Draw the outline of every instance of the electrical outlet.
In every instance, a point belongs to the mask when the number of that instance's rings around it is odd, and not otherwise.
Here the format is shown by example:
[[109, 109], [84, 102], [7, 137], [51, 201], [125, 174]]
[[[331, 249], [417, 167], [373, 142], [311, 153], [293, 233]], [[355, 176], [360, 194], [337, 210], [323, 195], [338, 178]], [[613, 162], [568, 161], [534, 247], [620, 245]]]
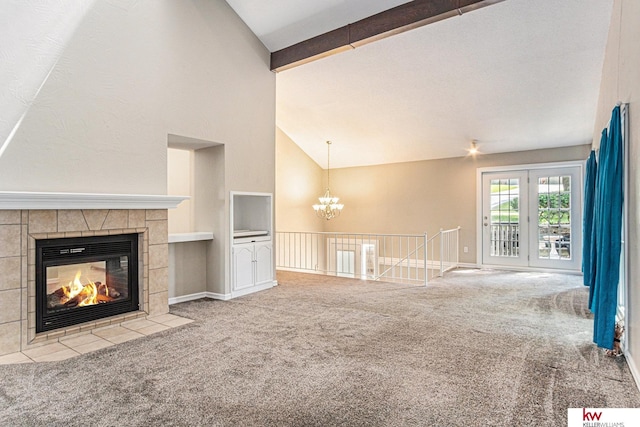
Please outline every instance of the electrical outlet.
[[469, 251], [469, 248], [466, 246], [463, 247], [463, 252], [466, 253], [470, 252]]

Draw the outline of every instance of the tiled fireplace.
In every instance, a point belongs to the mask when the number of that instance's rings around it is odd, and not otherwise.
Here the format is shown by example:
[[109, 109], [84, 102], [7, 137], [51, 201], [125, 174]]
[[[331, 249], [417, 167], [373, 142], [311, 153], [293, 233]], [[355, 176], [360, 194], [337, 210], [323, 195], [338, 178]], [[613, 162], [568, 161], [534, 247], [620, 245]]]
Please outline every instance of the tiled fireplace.
[[36, 272], [36, 334], [140, 310], [139, 263], [139, 233], [102, 235], [55, 239], [39, 239], [35, 240], [36, 250], [35, 262]]
[[[26, 350], [33, 347], [58, 341], [62, 337], [142, 317], [160, 315], [168, 312], [168, 250], [167, 209], [1, 209], [2, 198], [0, 193], [0, 355]], [[110, 236], [116, 235], [135, 235], [138, 256], [137, 268], [127, 269], [138, 276], [132, 279], [137, 283], [136, 307], [131, 311], [87, 321], [69, 326], [63, 326], [40, 332], [42, 328], [36, 328], [36, 243], [61, 239], [74, 238], [84, 243], [83, 237]]]

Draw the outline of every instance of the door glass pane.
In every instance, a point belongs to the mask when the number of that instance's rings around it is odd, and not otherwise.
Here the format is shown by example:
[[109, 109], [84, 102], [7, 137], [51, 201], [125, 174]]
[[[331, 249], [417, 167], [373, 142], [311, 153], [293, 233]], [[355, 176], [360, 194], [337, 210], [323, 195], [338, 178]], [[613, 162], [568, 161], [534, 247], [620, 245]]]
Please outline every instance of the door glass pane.
[[519, 226], [520, 220], [519, 197], [520, 184], [517, 178], [513, 179], [492, 179], [490, 185], [491, 196], [490, 215], [490, 256], [515, 257], [519, 257]]
[[375, 277], [376, 273], [376, 264], [375, 253], [376, 253], [374, 244], [362, 244], [362, 253], [361, 258], [362, 262], [361, 269], [361, 273], [364, 278], [369, 277]]
[[337, 260], [337, 275], [341, 276], [350, 277], [354, 277], [355, 269], [355, 251], [336, 250]]
[[557, 259], [571, 260], [571, 243], [571, 176], [547, 176], [538, 178], [538, 259]]

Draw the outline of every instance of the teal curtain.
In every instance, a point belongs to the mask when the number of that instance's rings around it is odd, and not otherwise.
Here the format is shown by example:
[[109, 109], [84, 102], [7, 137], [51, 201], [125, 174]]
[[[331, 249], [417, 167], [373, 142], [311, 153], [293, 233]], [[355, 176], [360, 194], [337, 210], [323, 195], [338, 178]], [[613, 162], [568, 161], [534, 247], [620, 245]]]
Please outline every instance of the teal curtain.
[[590, 308], [594, 315], [594, 329], [593, 340], [598, 346], [609, 349], [613, 348], [620, 260], [622, 221], [623, 187], [623, 147], [620, 111], [620, 107], [616, 106], [613, 110], [608, 133], [599, 150], [596, 180], [594, 223], [592, 238], [595, 238], [595, 276], [590, 291]]
[[[594, 217], [596, 182], [597, 165], [596, 158], [596, 152], [592, 150], [586, 163], [584, 196], [583, 217], [582, 269], [583, 275], [583, 282], [585, 286], [592, 286], [595, 275], [595, 237], [593, 232], [594, 224]], [[607, 136], [606, 129], [602, 132], [601, 145]], [[590, 298], [593, 293], [590, 292]]]

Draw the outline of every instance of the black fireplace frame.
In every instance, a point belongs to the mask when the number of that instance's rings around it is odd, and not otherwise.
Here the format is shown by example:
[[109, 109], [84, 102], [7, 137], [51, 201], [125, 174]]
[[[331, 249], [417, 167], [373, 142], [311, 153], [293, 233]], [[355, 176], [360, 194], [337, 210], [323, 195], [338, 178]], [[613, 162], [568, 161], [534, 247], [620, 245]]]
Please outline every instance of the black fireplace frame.
[[[138, 264], [139, 260], [138, 247], [138, 234], [105, 235], [69, 238], [43, 239], [36, 240], [36, 333], [45, 332], [133, 311], [139, 310], [139, 299], [140, 285]], [[105, 304], [99, 304], [48, 313], [47, 306], [47, 284], [46, 271], [47, 267], [80, 263], [102, 261], [107, 257], [113, 258], [120, 256], [128, 256], [127, 270], [128, 276], [128, 294], [126, 298]]]

